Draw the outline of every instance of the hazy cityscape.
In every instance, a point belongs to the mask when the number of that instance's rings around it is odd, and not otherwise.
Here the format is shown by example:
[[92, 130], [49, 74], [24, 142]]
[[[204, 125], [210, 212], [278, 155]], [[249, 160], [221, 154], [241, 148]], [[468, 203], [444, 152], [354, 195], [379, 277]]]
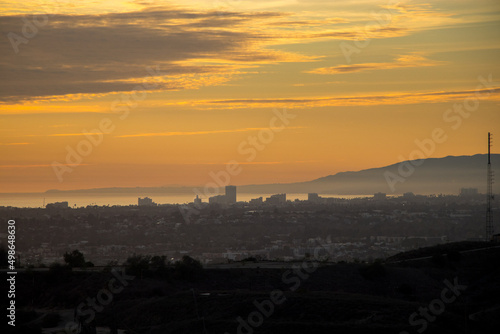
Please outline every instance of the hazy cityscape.
[[247, 202], [237, 202], [235, 186], [227, 186], [225, 194], [210, 198], [209, 204], [196, 198], [193, 203], [181, 205], [158, 205], [149, 197], [138, 198], [138, 205], [122, 206], [93, 206], [71, 209], [66, 202], [50, 203], [43, 209], [0, 208], [2, 217], [23, 217], [23, 238], [17, 244], [18, 253], [24, 266], [47, 266], [55, 262], [62, 262], [62, 255], [66, 252], [77, 249], [84, 253], [86, 258], [101, 267], [113, 262], [123, 263], [130, 254], [165, 255], [172, 263], [186, 255], [196, 258], [206, 264], [226, 263], [252, 257], [270, 261], [290, 261], [302, 259], [319, 244], [326, 246], [322, 259], [330, 262], [380, 259], [408, 250], [450, 242], [484, 239], [484, 226], [476, 222], [485, 220], [485, 194], [479, 194], [476, 188], [464, 188], [459, 195], [422, 196], [411, 193], [389, 198], [385, 193], [378, 193], [370, 198], [348, 199], [324, 198], [315, 193], [310, 193], [307, 200], [286, 201], [286, 194], [275, 194], [264, 199], [260, 197]]
[[[410, 313], [409, 326], [416, 327], [411, 309], [438, 293], [436, 283], [441, 279], [457, 296], [468, 291], [468, 296], [455, 304], [458, 310], [467, 305], [473, 310], [465, 320], [468, 333], [487, 333], [494, 325], [498, 308], [494, 298], [488, 303], [483, 294], [500, 294], [497, 284], [500, 237], [497, 217], [500, 200], [493, 195], [491, 157], [487, 155], [487, 195], [472, 187], [460, 188], [458, 194], [421, 195], [409, 192], [397, 196], [378, 191], [370, 196], [335, 196], [310, 192], [307, 197], [288, 199], [286, 192], [253, 197], [245, 193], [246, 201], [239, 200], [238, 186], [230, 185], [211, 189], [213, 195], [203, 199], [197, 194], [191, 202], [182, 204], [156, 203], [154, 195], [166, 188], [151, 189], [152, 195], [138, 197], [135, 205], [71, 205], [70, 200], [46, 203], [41, 207], [0, 206], [0, 217], [7, 222], [7, 233], [0, 234], [0, 243], [9, 284], [8, 323], [15, 333], [115, 333], [164, 331], [181, 333], [236, 328], [236, 333], [250, 333], [264, 322], [254, 322], [252, 314], [262, 318], [277, 308], [303, 318], [302, 308], [296, 309], [293, 304], [305, 305], [313, 311], [299, 322], [269, 320], [262, 328], [264, 332], [298, 333], [312, 326], [322, 326], [332, 318], [326, 310], [347, 310], [352, 302], [360, 314], [351, 316], [347, 322], [339, 318], [327, 327], [348, 331], [358, 327], [360, 332], [381, 333], [398, 328], [408, 328], [403, 314]], [[457, 328], [446, 320], [432, 326], [431, 333], [456, 333]], [[378, 318], [365, 322], [365, 312], [375, 312], [379, 306], [369, 306], [371, 297], [383, 304], [386, 310], [376, 312]], [[162, 317], [162, 312], [179, 306], [188, 305], [186, 310]], [[89, 289], [97, 291], [97, 300], [90, 297], [82, 301]], [[128, 292], [115, 299], [112, 291], [121, 291], [130, 284]], [[453, 309], [446, 314], [458, 321], [462, 316]], [[258, 308], [245, 319], [237, 314], [251, 312], [252, 307]], [[74, 197], [74, 192], [61, 192], [58, 196]], [[141, 310], [131, 306], [116, 310], [133, 301]], [[111, 285], [112, 280], [121, 282], [122, 288]], [[261, 300], [270, 288], [270, 300]], [[416, 282], [409, 279], [418, 273], [421, 277]], [[106, 279], [108, 288], [97, 289]], [[200, 309], [204, 317], [192, 315]], [[88, 195], [100, 190], [83, 190]], [[32, 319], [16, 327], [22, 319]], [[281, 306], [288, 298], [294, 302]], [[281, 189], [291, 185], [273, 185]], [[451, 284], [450, 274], [457, 275]], [[410, 303], [401, 309], [400, 302]], [[246, 311], [233, 311], [234, 306]], [[420, 308], [422, 320], [427, 318]]]
[[56, 1], [27, 0], [0, 2], [0, 262], [5, 334], [491, 334], [500, 329], [500, 151], [495, 140], [500, 134], [500, 0], [356, 0], [336, 1], [314, 0], [134, 0]]

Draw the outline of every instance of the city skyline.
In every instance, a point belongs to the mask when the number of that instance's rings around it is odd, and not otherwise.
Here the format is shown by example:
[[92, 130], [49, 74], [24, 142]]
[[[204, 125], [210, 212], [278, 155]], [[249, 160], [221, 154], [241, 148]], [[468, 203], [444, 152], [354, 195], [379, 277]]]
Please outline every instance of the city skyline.
[[421, 143], [433, 140], [435, 145], [423, 158], [484, 153], [484, 133], [500, 133], [499, 94], [499, 3], [491, 0], [472, 1], [386, 2], [363, 0], [339, 4], [316, 0], [272, 2], [258, 1], [188, 1], [180, 3], [108, 1], [72, 4], [59, 0], [50, 5], [40, 1], [8, 2], [2, 6], [2, 56], [0, 151], [2, 155], [0, 184], [3, 192], [34, 192], [107, 187], [196, 186], [211, 182], [210, 174], [224, 171], [231, 165], [241, 172], [231, 176], [230, 184], [280, 183], [307, 181], [339, 172], [368, 169], [410, 159]]

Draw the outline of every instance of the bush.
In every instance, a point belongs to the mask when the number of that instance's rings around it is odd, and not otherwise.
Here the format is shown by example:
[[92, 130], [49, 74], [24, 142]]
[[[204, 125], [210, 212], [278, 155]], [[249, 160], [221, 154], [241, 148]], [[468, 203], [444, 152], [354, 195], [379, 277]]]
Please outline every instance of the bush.
[[152, 269], [157, 270], [165, 268], [167, 265], [166, 260], [166, 256], [153, 256], [150, 260], [150, 265]]
[[126, 273], [129, 274], [136, 276], [141, 276], [146, 272], [149, 270], [150, 266], [151, 257], [150, 256], [138, 255], [134, 254], [133, 256], [127, 258], [127, 259], [124, 263], [124, 265], [126, 269]]
[[77, 250], [74, 250], [70, 253], [66, 252], [64, 255], [64, 260], [67, 265], [71, 268], [76, 267], [84, 267], [86, 266], [86, 262], [83, 253]]

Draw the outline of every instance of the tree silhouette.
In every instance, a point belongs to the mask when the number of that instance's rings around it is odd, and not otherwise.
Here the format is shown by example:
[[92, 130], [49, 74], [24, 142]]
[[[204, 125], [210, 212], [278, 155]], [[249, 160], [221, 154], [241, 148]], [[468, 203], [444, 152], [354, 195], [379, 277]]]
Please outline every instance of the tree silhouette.
[[66, 252], [64, 255], [64, 260], [67, 265], [72, 268], [75, 267], [85, 267], [86, 265], [85, 259], [83, 253], [77, 250], [74, 250], [70, 253]]

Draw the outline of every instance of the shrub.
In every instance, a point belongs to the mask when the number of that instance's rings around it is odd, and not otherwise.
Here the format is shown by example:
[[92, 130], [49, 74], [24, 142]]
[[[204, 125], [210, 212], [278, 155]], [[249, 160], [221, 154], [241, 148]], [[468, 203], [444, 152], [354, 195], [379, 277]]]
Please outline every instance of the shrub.
[[86, 262], [83, 253], [75, 249], [70, 253], [66, 252], [64, 255], [64, 260], [67, 265], [71, 268], [76, 267], [84, 267], [86, 266]]
[[150, 256], [138, 255], [134, 254], [133, 256], [127, 258], [127, 259], [124, 263], [124, 265], [126, 269], [127, 274], [130, 274], [136, 276], [141, 276], [141, 275], [149, 270], [151, 258]]

